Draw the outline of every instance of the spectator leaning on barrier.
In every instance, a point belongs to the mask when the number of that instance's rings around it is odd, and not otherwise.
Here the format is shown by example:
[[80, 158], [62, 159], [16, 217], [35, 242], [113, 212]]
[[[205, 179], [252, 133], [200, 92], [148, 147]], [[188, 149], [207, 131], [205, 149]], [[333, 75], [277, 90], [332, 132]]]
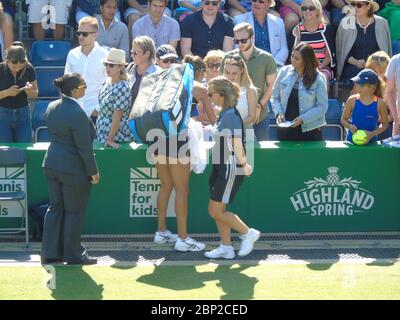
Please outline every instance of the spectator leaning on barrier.
[[304, 43], [300, 43], [294, 48], [291, 58], [291, 64], [280, 69], [273, 90], [271, 100], [272, 108], [279, 125], [287, 121], [292, 121], [291, 127], [279, 127], [277, 133], [277, 137], [279, 141], [322, 141], [323, 139], [321, 127], [326, 124], [325, 115], [328, 108], [328, 97], [326, 87], [326, 81], [324, 76], [318, 69], [319, 64], [316, 58], [312, 47]]
[[65, 262], [72, 265], [77, 264], [95, 264], [97, 260], [88, 256], [84, 247], [81, 243], [81, 236], [84, 216], [88, 202], [92, 184], [97, 184], [100, 178], [93, 150], [92, 142], [96, 134], [94, 126], [92, 122], [82, 109], [78, 101], [85, 93], [86, 85], [84, 79], [77, 73], [68, 73], [54, 80], [55, 86], [59, 88], [62, 94], [62, 98], [50, 103], [46, 111], [46, 121], [50, 136], [50, 144], [43, 162], [44, 173], [46, 177], [49, 191], [49, 201], [50, 205], [45, 217], [42, 243], [41, 260], [42, 264], [49, 264], [59, 262]]
[[393, 136], [400, 134], [400, 54], [396, 54], [398, 55], [393, 56], [390, 61], [386, 71], [386, 78], [387, 80], [385, 97], [387, 101], [389, 108], [391, 114], [393, 118], [393, 133], [392, 131]]
[[66, 60], [65, 73], [75, 72], [81, 74], [87, 85], [87, 89], [85, 93], [80, 99], [83, 108], [87, 115], [91, 117], [94, 122], [96, 121], [98, 115], [99, 105], [98, 96], [106, 77], [105, 68], [102, 61], [107, 55], [107, 50], [103, 48], [96, 42], [98, 31], [98, 22], [96, 18], [92, 17], [82, 18], [79, 24], [77, 34], [80, 46], [73, 49], [69, 52]]
[[5, 50], [14, 42], [13, 23], [12, 13], [10, 12], [13, 8], [11, 6], [12, 4], [8, 1], [0, 1], [0, 47], [1, 45], [0, 52], [1, 53], [0, 62], [5, 61]]
[[149, 0], [149, 9], [147, 14], [134, 23], [131, 30], [133, 39], [139, 36], [149, 36], [155, 42], [156, 48], [164, 44], [168, 44], [176, 48], [180, 38], [180, 28], [178, 22], [164, 13], [168, 3], [168, 0]]
[[35, 71], [32, 65], [28, 62], [25, 50], [21, 42], [15, 42], [8, 48], [5, 62], [0, 63], [0, 142], [32, 142], [32, 132], [29, 107], [28, 98], [33, 99], [38, 96], [38, 91]]
[[341, 21], [336, 36], [337, 78], [349, 80], [354, 77], [364, 68], [367, 57], [377, 51], [381, 50], [386, 52], [391, 56], [391, 41], [388, 23], [385, 19], [373, 14], [379, 9], [379, 5], [375, 2], [371, 0], [359, 1], [361, 0], [353, 0], [351, 3], [355, 11], [355, 16], [349, 15]]
[[256, 47], [272, 54], [278, 67], [284, 66], [288, 56], [288, 48], [286, 34], [284, 24], [282, 19], [268, 12], [269, 8], [275, 6], [275, 0], [254, 0], [251, 5], [252, 11], [234, 17], [235, 26], [236, 25], [243, 22], [249, 23], [253, 28], [255, 36], [253, 41], [254, 41]]
[[107, 79], [99, 93], [99, 103], [100, 105], [99, 116], [96, 124], [97, 138], [99, 142], [116, 149], [122, 143], [132, 142], [133, 138], [128, 123], [128, 119], [132, 104], [132, 98], [126, 70], [126, 66], [125, 55], [123, 50], [113, 48], [109, 52], [107, 56], [103, 61], [106, 68]]
[[224, 14], [218, 12], [221, 1], [219, 0], [203, 0], [202, 10], [201, 10], [185, 18], [181, 26], [181, 52], [183, 56], [188, 55], [197, 55], [204, 58], [209, 50], [218, 49], [226, 52], [233, 49], [233, 22], [232, 18]]
[[222, 62], [220, 72], [223, 73], [223, 69], [226, 59], [234, 55], [239, 55], [245, 62], [251, 79], [258, 92], [257, 114], [255, 122], [253, 127], [255, 135], [258, 141], [266, 141], [268, 138], [269, 121], [268, 116], [269, 109], [268, 104], [271, 96], [272, 90], [276, 77], [276, 64], [271, 54], [257, 48], [253, 43], [254, 35], [254, 31], [250, 24], [246, 23], [241, 23], [234, 27], [234, 40], [238, 47], [238, 48], [226, 54]]
[[132, 98], [132, 106], [135, 101], [138, 94], [140, 85], [143, 78], [147, 75], [161, 70], [162, 69], [154, 64], [155, 56], [155, 48], [154, 41], [149, 37], [145, 36], [141, 36], [134, 39], [132, 43], [131, 55], [133, 62], [128, 65], [127, 70], [130, 77], [130, 81]]
[[[68, 20], [70, 8], [73, 0], [26, 0], [26, 3], [29, 4], [28, 15], [28, 22], [33, 24], [33, 35], [35, 40], [43, 40], [45, 37], [45, 29], [49, 28], [53, 30], [53, 36], [55, 40], [63, 40], [65, 33], [65, 25], [68, 24]], [[50, 17], [50, 24], [48, 24], [48, 14]]]
[[115, 15], [118, 9], [118, 0], [101, 0], [101, 10], [101, 15], [96, 15], [99, 25], [97, 40], [99, 45], [107, 49], [115, 48], [124, 50], [126, 55], [126, 59], [129, 59], [129, 39], [128, 30], [127, 26], [116, 18]]

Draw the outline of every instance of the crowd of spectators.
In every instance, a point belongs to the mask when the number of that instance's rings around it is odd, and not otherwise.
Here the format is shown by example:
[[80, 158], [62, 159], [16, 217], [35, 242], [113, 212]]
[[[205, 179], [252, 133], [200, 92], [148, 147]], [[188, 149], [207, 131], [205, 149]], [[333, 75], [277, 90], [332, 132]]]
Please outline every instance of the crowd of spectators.
[[[81, 102], [84, 110], [95, 122], [107, 99], [106, 95], [113, 95], [116, 86], [110, 79], [110, 72], [118, 69], [104, 62], [107, 54], [117, 49], [126, 53], [123, 68], [118, 74], [123, 78], [126, 71], [130, 91], [129, 104], [133, 104], [138, 93], [142, 78], [148, 74], [167, 68], [172, 64], [185, 60], [198, 64], [201, 59], [204, 63], [197, 73], [197, 88], [207, 88], [207, 83], [222, 73], [241, 88], [240, 109], [246, 127], [252, 127], [258, 141], [268, 140], [269, 113], [274, 107], [270, 102], [274, 86], [277, 76], [284, 66], [293, 64], [293, 51], [300, 43], [307, 44], [312, 48], [317, 60], [317, 68], [325, 78], [327, 94], [335, 81], [354, 89], [349, 94], [358, 93], [351, 80], [365, 68], [371, 69], [377, 73], [383, 84], [384, 100], [389, 107], [389, 121], [394, 135], [399, 131], [397, 96], [396, 67], [387, 68], [393, 53], [399, 47], [400, 37], [397, 19], [400, 14], [400, 1], [344, 0], [208, 0], [197, 1], [181, 0], [172, 4], [164, 0], [64, 0], [24, 0], [24, 5], [34, 40], [52, 39], [59, 40], [66, 39], [66, 24], [75, 25], [78, 46], [69, 52], [65, 67], [65, 73], [74, 72], [82, 74], [88, 88]], [[16, 10], [16, 1], [1, 0], [0, 5], [0, 60], [7, 66], [6, 50], [14, 42], [13, 26]], [[203, 97], [197, 103], [194, 113], [203, 124], [215, 122], [215, 111], [210, 120], [210, 103]], [[124, 141], [116, 132], [111, 136], [104, 132], [102, 140], [113, 146]], [[15, 96], [27, 95], [24, 89]], [[108, 111], [113, 121], [116, 114]], [[121, 106], [119, 115], [125, 109]], [[120, 138], [112, 141], [112, 136]], [[45, 29], [52, 29], [51, 34]]]

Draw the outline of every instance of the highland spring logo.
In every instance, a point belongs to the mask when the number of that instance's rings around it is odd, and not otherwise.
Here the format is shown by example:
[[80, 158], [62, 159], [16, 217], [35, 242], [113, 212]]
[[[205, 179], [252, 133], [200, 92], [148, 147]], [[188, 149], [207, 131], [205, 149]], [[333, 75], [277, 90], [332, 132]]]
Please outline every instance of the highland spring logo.
[[351, 177], [340, 179], [338, 174], [339, 168], [335, 167], [329, 167], [326, 179], [313, 177], [315, 179], [304, 182], [306, 187], [294, 193], [290, 198], [290, 200], [296, 212], [309, 214], [314, 217], [317, 216], [350, 216], [356, 213], [366, 212], [371, 209], [374, 204], [374, 197], [371, 192], [360, 187], [361, 181], [356, 180]]

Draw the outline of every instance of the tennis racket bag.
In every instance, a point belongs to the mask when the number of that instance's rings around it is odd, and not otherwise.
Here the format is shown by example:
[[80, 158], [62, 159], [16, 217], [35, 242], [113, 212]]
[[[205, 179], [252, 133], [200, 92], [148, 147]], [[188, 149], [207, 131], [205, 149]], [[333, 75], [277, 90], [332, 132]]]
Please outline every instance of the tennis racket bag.
[[153, 129], [161, 129], [167, 137], [175, 136], [187, 129], [191, 111], [193, 79], [193, 68], [191, 64], [184, 64], [180, 65], [176, 64], [167, 69], [160, 72], [151, 74], [143, 78], [138, 94], [131, 111], [129, 119], [129, 126], [137, 143], [143, 143], [147, 142], [146, 136], [149, 131]]

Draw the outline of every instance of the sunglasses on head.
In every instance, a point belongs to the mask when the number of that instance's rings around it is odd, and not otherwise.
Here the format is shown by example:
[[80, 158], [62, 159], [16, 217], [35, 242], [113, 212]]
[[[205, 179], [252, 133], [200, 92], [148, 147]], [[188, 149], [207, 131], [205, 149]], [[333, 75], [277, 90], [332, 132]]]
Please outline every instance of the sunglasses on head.
[[376, 56], [372, 55], [371, 58], [373, 60], [379, 62], [386, 62], [389, 60], [385, 57], [381, 56]]
[[215, 6], [219, 6], [219, 1], [212, 1], [206, 0], [205, 2], [204, 0], [204, 5], [207, 6], [211, 4], [211, 5]]
[[90, 34], [93, 34], [97, 32], [85, 32], [77, 31], [76, 33], [77, 37], [81, 36], [86, 37]]
[[301, 6], [301, 11], [307, 11], [307, 10], [311, 11], [315, 11], [316, 9], [316, 7], [314, 6]]
[[217, 68], [217, 70], [220, 66], [220, 63], [208, 63], [207, 66], [209, 69]]
[[353, 2], [352, 1], [351, 6], [359, 8], [363, 8], [361, 7], [366, 6], [370, 3], [368, 2]]
[[174, 58], [168, 58], [161, 60], [162, 62], [167, 64], [172, 63], [176, 63], [176, 59]]
[[235, 44], [240, 44], [238, 43], [246, 44], [251, 37], [250, 37], [246, 39], [235, 39], [233, 40]]

